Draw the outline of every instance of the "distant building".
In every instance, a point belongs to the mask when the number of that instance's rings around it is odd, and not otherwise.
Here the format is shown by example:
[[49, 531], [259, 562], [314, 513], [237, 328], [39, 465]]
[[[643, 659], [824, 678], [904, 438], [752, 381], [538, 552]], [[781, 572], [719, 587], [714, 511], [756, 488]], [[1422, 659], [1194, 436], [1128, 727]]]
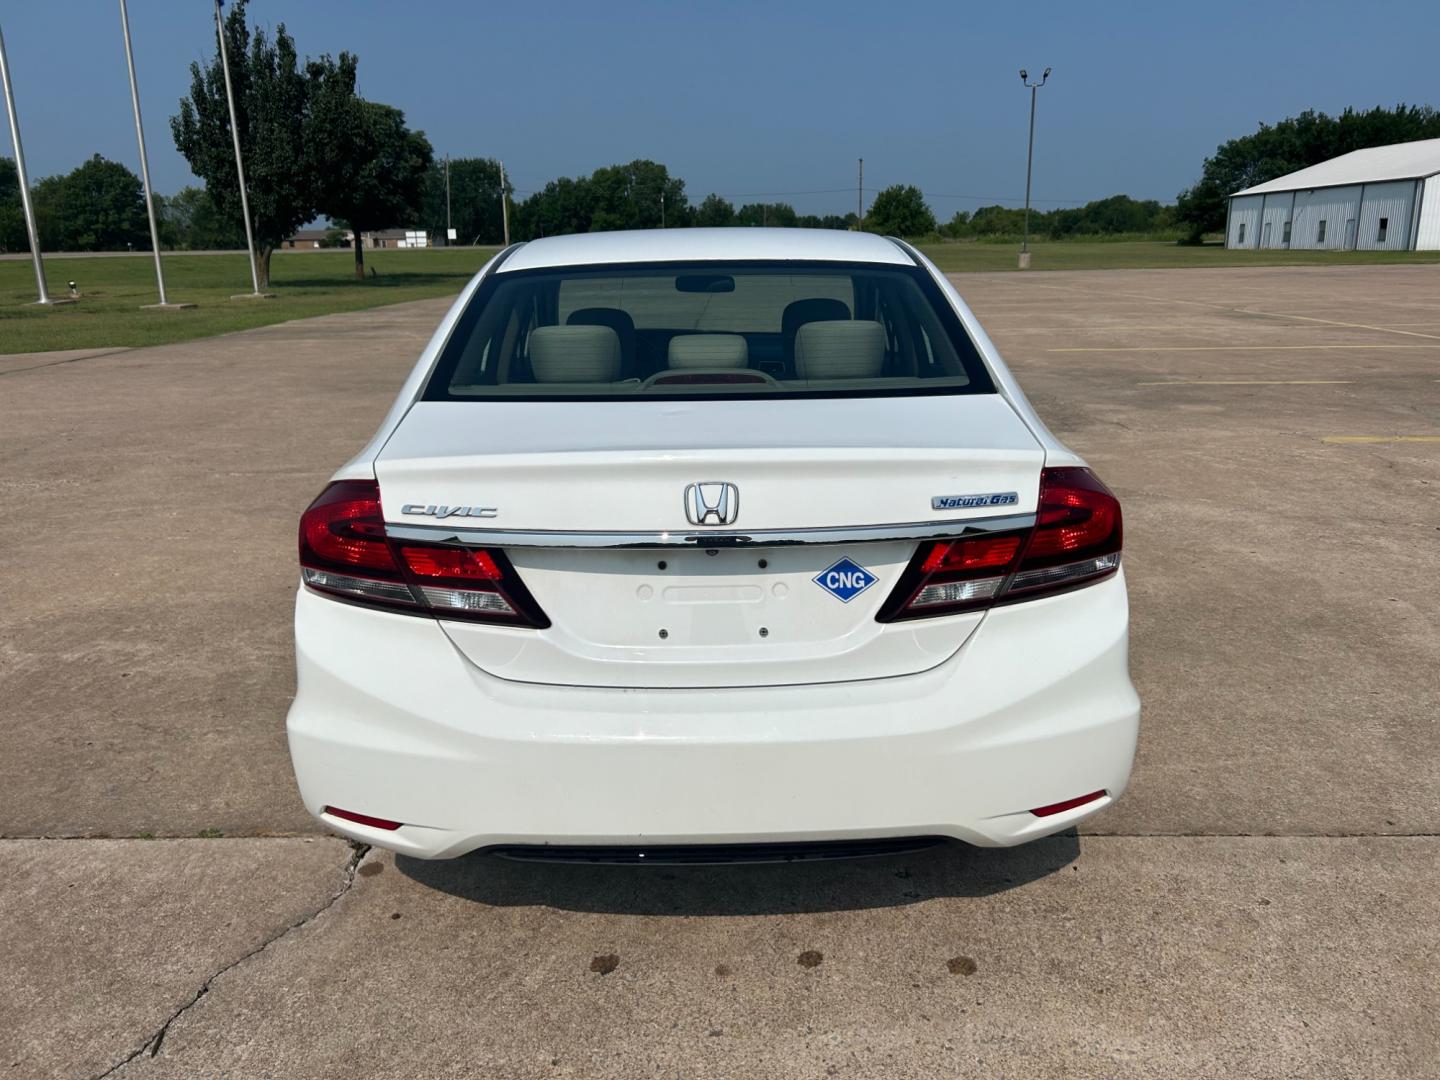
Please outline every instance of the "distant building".
[[294, 235], [285, 239], [282, 243], [282, 248], [318, 249], [326, 246], [325, 240], [330, 230], [323, 228], [310, 228], [298, 230]]
[[1232, 194], [1228, 203], [1226, 247], [1243, 249], [1440, 250], [1440, 138], [1358, 150]]
[[363, 243], [366, 248], [421, 248], [430, 246], [427, 232], [422, 230], [388, 229], [362, 233]]
[[[363, 232], [362, 237], [363, 246], [367, 249], [384, 248], [422, 248], [430, 246], [428, 235], [424, 230], [387, 229]], [[332, 232], [339, 233], [335, 238], [335, 246], [349, 248], [353, 245], [353, 231], [322, 228], [308, 228], [299, 230], [283, 241], [281, 247], [289, 249], [318, 249], [326, 246], [325, 240]]]

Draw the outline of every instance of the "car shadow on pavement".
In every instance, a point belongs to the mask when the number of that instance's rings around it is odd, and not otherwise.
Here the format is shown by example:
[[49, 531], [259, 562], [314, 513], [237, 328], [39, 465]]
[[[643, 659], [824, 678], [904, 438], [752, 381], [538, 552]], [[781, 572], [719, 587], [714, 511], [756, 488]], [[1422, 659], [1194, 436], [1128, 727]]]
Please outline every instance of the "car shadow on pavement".
[[396, 869], [421, 885], [474, 902], [494, 906], [541, 906], [586, 913], [667, 916], [730, 916], [828, 912], [897, 907], [942, 897], [981, 897], [1013, 889], [1062, 870], [1079, 859], [1079, 837], [1074, 830], [1011, 849], [985, 849], [954, 843], [906, 853], [808, 862], [716, 865], [619, 865], [517, 861], [482, 852], [445, 862], [396, 857]]

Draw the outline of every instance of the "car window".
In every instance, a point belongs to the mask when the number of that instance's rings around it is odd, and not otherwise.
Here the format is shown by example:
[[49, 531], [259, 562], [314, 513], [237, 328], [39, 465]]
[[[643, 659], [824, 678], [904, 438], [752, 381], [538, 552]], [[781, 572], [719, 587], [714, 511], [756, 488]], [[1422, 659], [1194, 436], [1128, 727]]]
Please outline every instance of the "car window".
[[425, 393], [428, 400], [525, 399], [586, 399], [619, 400], [686, 397], [861, 396], [924, 393], [994, 392], [975, 346], [934, 282], [921, 268], [835, 263], [708, 263], [585, 267], [495, 273], [478, 288], [443, 349]]

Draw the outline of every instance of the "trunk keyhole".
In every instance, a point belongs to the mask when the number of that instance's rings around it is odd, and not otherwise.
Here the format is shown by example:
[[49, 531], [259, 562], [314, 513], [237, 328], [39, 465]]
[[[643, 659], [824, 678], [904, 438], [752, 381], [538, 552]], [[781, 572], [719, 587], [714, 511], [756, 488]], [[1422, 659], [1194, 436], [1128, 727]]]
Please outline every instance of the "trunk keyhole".
[[663, 640], [668, 638], [669, 634], [667, 629], [661, 628], [658, 632], [659, 638]]
[[769, 632], [767, 627], [760, 627], [759, 630], [759, 636], [762, 638], [768, 637]]
[[758, 568], [764, 569], [768, 567], [768, 560], [764, 559], [760, 559], [758, 563]]
[[667, 561], [662, 560], [657, 563], [659, 570], [663, 571], [667, 569]]

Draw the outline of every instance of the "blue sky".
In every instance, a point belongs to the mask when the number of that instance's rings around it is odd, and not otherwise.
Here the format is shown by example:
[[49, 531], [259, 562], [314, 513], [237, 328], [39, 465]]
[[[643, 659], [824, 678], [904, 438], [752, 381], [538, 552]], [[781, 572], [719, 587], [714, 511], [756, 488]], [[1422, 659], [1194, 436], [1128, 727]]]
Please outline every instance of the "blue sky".
[[[1041, 208], [1122, 193], [1168, 201], [1197, 176], [1203, 159], [1223, 140], [1311, 106], [1326, 111], [1399, 102], [1440, 104], [1433, 76], [1440, 6], [1432, 2], [1187, 4], [846, 2], [685, 4], [640, 2], [511, 4], [358, 0], [251, 0], [252, 24], [286, 22], [302, 53], [356, 52], [363, 95], [400, 107], [441, 153], [502, 157], [518, 189], [643, 156], [661, 161], [684, 179], [694, 202], [714, 190], [739, 203], [769, 197], [817, 213], [853, 210], [856, 157], [864, 156], [867, 192], [899, 181], [921, 186], [939, 217], [994, 201], [1015, 202], [1023, 197], [1028, 99], [1016, 71], [1055, 69], [1040, 95], [1033, 197]], [[68, 170], [95, 151], [138, 169], [116, 1], [48, 0], [0, 3], [31, 179]], [[215, 49], [207, 0], [129, 0], [155, 188], [167, 193], [192, 180], [169, 135], [168, 120], [188, 86], [188, 64]]]

